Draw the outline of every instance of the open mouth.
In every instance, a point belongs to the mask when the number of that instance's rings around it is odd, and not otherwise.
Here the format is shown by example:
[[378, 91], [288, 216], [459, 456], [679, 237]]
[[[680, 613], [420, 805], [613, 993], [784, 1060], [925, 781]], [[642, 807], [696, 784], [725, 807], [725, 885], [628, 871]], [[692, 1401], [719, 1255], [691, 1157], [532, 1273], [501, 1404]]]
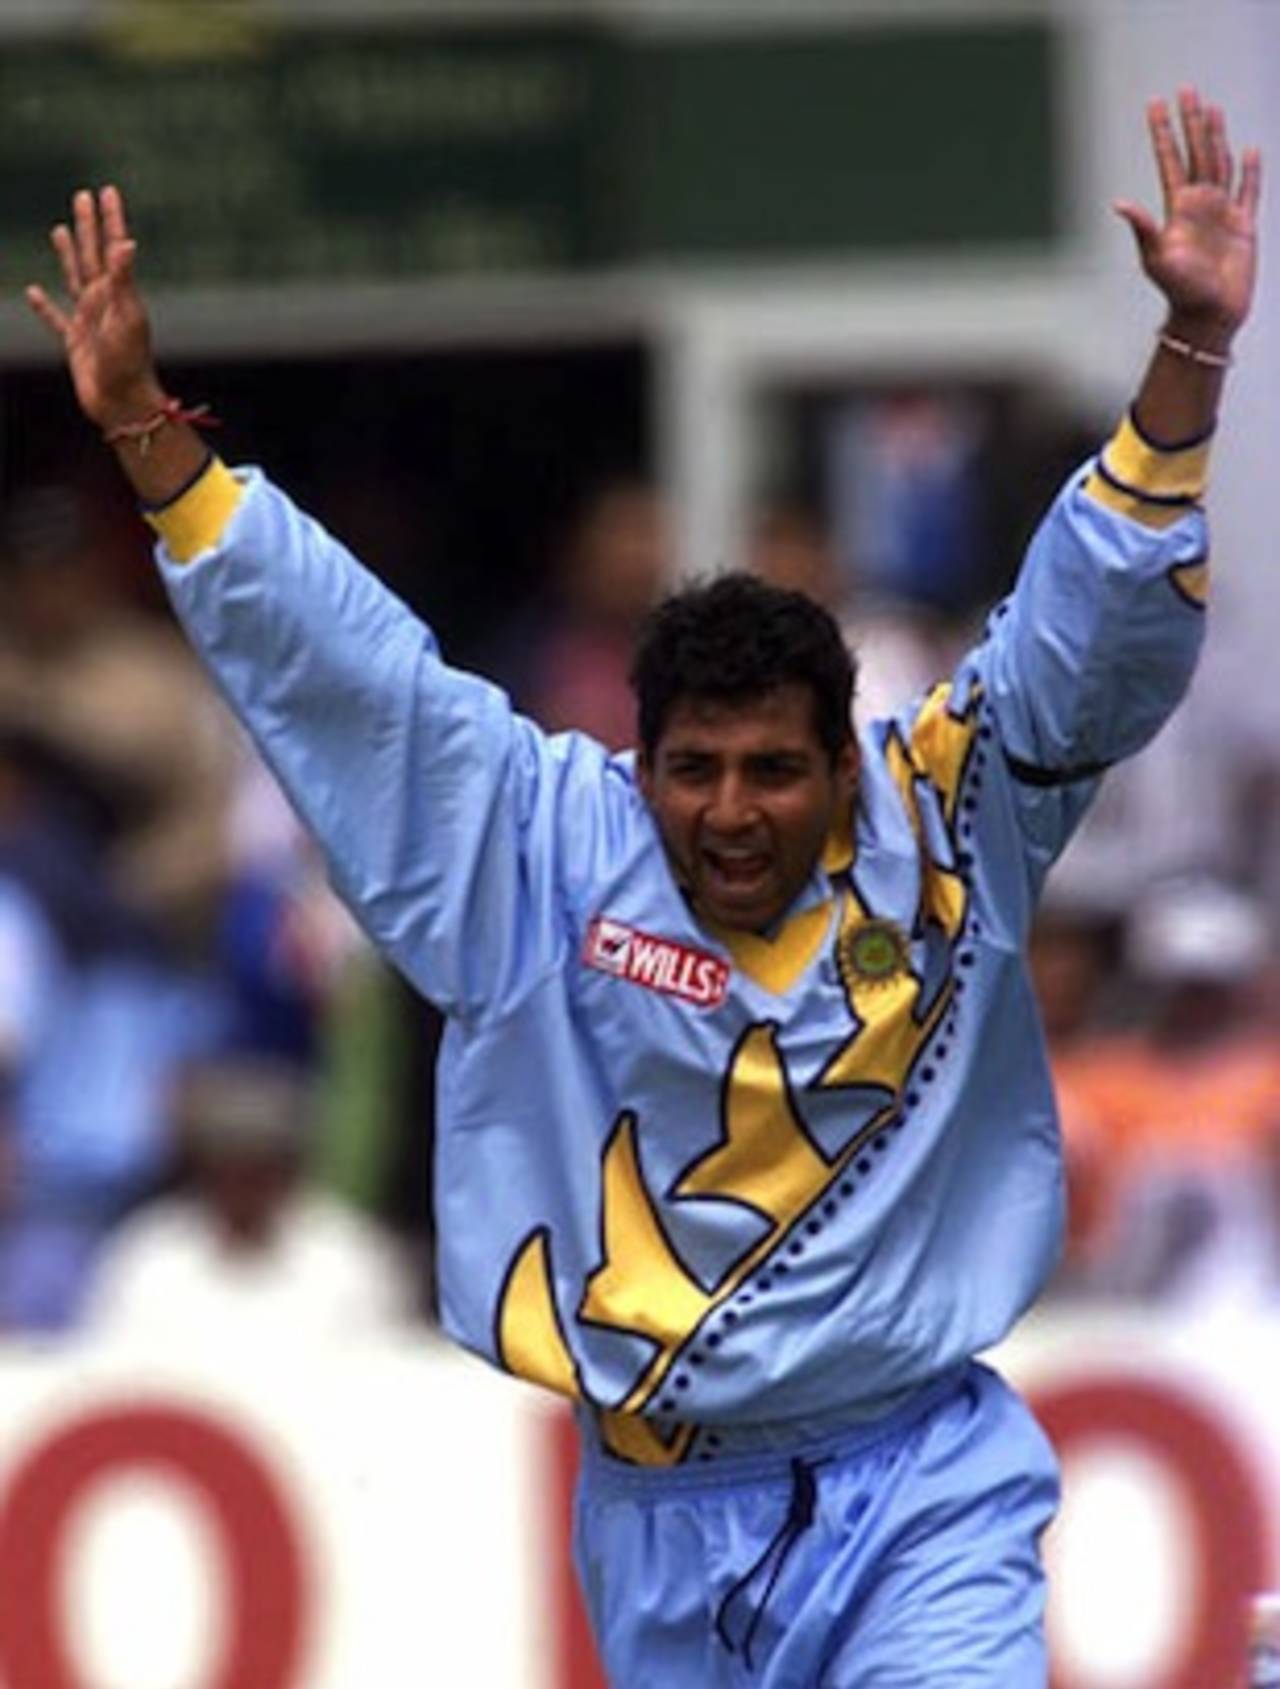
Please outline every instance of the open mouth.
[[750, 889], [764, 879], [770, 869], [770, 857], [766, 852], [755, 850], [722, 849], [704, 848], [703, 858], [711, 876], [720, 884], [729, 889]]

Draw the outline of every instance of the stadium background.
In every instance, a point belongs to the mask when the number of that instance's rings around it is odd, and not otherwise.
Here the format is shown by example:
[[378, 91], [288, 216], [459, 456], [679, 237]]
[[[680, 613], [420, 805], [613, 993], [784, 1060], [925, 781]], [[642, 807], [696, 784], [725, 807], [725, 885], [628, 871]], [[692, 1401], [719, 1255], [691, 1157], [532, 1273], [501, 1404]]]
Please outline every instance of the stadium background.
[[[1280, 11], [1271, 0], [898, 0], [609, 0], [544, 6], [538, 0], [0, 0], [0, 487], [7, 508], [52, 482], [67, 488], [122, 591], [156, 612], [139, 526], [17, 292], [48, 269], [42, 236], [75, 183], [119, 180], [129, 194], [170, 388], [215, 408], [227, 457], [261, 462], [429, 618], [458, 659], [493, 665], [537, 614], [582, 503], [599, 484], [645, 484], [664, 502], [672, 574], [744, 555], [762, 510], [832, 513], [841, 451], [855, 451], [877, 406], [920, 395], [966, 432], [970, 537], [954, 611], [973, 613], [1004, 589], [1020, 542], [1061, 472], [1111, 425], [1144, 361], [1157, 314], [1110, 199], [1153, 196], [1141, 101], [1192, 79], [1228, 108], [1235, 134], [1280, 159]], [[261, 1689], [442, 1681], [526, 1685], [593, 1681], [563, 1570], [564, 1429], [544, 1405], [441, 1354], [424, 1327], [351, 1352], [322, 1344], [284, 1368], [251, 1351], [156, 1353], [75, 1333], [6, 1339], [0, 1361], [0, 1681], [9, 1689]], [[1146, 1303], [1048, 1307], [1010, 1349], [1078, 1478], [1055, 1545], [1055, 1667], [1063, 1689], [1215, 1689], [1241, 1678], [1246, 1597], [1280, 1580], [1274, 1529], [1280, 1437], [1267, 1407], [1280, 1290], [1233, 1322]], [[1280, 639], [1275, 526], [1266, 495], [1280, 414], [1276, 310], [1264, 285], [1233, 376], [1213, 499], [1217, 592], [1210, 644], [1174, 773], [1186, 811], [1220, 788], [1223, 761], [1261, 759], [1280, 741], [1280, 693], [1262, 683]], [[426, 1250], [431, 1023], [391, 979], [367, 974], [328, 1010], [321, 1055], [332, 1104], [316, 1175]], [[280, 1554], [240, 1555], [237, 1517], [217, 1498], [242, 1444], [280, 1495]], [[264, 1587], [285, 1615], [275, 1657], [244, 1655], [236, 1636], [266, 1630]], [[1279, 873], [1245, 851], [1268, 909], [1275, 968]], [[1141, 879], [1145, 838], [1132, 839], [1129, 873], [1103, 889], [1121, 907]], [[91, 1453], [58, 1467], [81, 1434]], [[479, 1423], [492, 1459], [473, 1459]]]

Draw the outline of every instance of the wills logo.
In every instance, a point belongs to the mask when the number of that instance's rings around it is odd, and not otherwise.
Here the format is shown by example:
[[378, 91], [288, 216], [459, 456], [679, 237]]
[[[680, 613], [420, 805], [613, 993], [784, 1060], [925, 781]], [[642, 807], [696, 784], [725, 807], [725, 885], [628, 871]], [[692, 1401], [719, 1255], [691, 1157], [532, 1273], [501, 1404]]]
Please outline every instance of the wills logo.
[[583, 956], [586, 965], [634, 984], [675, 997], [699, 1007], [716, 1007], [724, 1001], [730, 973], [728, 965], [713, 955], [669, 940], [650, 935], [600, 915], [589, 925]]

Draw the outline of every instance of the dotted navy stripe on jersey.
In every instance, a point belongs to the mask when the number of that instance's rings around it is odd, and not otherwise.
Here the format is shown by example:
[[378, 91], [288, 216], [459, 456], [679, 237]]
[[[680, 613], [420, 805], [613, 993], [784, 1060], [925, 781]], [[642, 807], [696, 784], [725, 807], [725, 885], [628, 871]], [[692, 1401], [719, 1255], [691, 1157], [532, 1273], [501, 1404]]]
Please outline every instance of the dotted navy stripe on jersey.
[[[815, 1240], [877, 1168], [912, 1113], [920, 1107], [955, 1045], [966, 979], [977, 963], [976, 945], [983, 930], [971, 896], [972, 851], [956, 851], [955, 862], [969, 892], [965, 924], [957, 938], [952, 1000], [942, 1022], [918, 1057], [896, 1111], [855, 1154], [835, 1185], [783, 1235], [775, 1252], [714, 1315], [669, 1382], [656, 1408], [660, 1424], [673, 1424], [682, 1406], [679, 1399], [691, 1386], [690, 1369], [702, 1368], [732, 1333], [745, 1311], [774, 1289], [776, 1281], [789, 1275], [789, 1262], [804, 1258], [808, 1240]], [[971, 838], [994, 729], [984, 723], [977, 734], [980, 742], [965, 771], [959, 831], [964, 838]], [[716, 1461], [723, 1444], [715, 1432], [699, 1432], [693, 1459], [703, 1465]]]

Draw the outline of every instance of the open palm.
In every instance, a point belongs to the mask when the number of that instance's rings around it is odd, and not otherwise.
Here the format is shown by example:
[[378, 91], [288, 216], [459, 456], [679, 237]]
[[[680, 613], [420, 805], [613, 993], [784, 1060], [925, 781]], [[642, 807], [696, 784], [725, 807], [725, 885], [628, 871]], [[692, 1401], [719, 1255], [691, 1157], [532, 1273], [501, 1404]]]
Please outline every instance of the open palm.
[[72, 227], [62, 223], [53, 229], [50, 240], [59, 259], [68, 300], [60, 306], [39, 286], [28, 287], [25, 297], [39, 318], [62, 342], [77, 397], [85, 414], [105, 428], [119, 418], [147, 408], [158, 387], [153, 370], [149, 321], [132, 273], [136, 244], [129, 236], [122, 197], [116, 188], [106, 187], [96, 196], [85, 190], [74, 195]]
[[1177, 315], [1203, 319], [1231, 332], [1247, 318], [1254, 291], [1257, 257], [1256, 229], [1261, 177], [1260, 157], [1256, 149], [1246, 149], [1237, 173], [1220, 108], [1202, 105], [1194, 88], [1179, 92], [1182, 141], [1180, 145], [1165, 101], [1152, 101], [1147, 108], [1148, 125], [1164, 200], [1163, 224], [1144, 208], [1126, 201], [1115, 207], [1133, 229], [1144, 270]]

